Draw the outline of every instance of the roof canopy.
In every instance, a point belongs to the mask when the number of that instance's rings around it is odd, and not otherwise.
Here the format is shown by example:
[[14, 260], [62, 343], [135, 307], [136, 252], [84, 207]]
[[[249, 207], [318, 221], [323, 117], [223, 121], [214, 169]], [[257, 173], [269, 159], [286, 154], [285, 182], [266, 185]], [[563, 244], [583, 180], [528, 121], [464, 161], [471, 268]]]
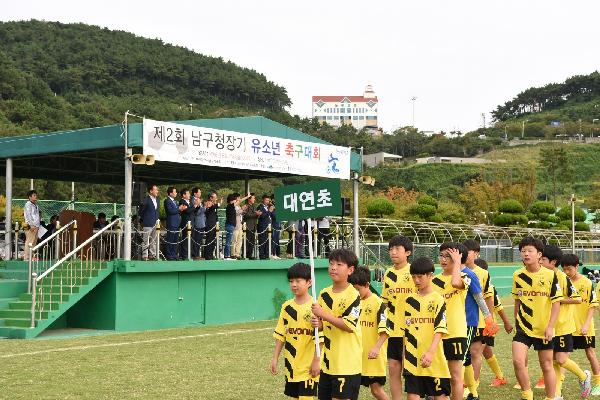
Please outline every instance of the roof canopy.
[[[124, 142], [121, 125], [108, 126], [69, 131], [0, 138], [0, 168], [5, 168], [6, 158], [13, 158], [13, 176], [17, 178], [26, 178], [122, 185], [124, 181]], [[159, 184], [221, 181], [291, 176], [287, 174], [261, 171], [252, 171], [165, 162], [157, 162], [152, 167], [134, 165], [134, 179]], [[322, 140], [263, 117], [251, 117], [208, 119], [177, 121], [183, 124], [304, 141], [314, 143], [331, 144]], [[141, 153], [142, 141], [142, 123], [129, 124], [128, 135], [128, 146], [134, 149], [134, 153]], [[351, 153], [351, 170], [360, 171], [360, 158], [357, 154]]]

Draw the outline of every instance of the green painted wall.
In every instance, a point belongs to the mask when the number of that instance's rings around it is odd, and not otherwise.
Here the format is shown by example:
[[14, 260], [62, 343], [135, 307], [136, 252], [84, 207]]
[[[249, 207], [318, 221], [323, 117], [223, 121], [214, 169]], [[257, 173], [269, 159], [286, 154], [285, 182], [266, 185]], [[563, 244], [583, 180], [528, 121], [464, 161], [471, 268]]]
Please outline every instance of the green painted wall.
[[[72, 327], [122, 331], [134, 331], [160, 329], [202, 324], [211, 325], [273, 319], [277, 316], [282, 302], [292, 297], [286, 274], [287, 270], [295, 261], [288, 260], [268, 261], [214, 261], [209, 263], [199, 262], [130, 262], [118, 261], [113, 263], [114, 272], [55, 323], [52, 328]], [[512, 274], [521, 265], [492, 265], [489, 270], [494, 284], [503, 297], [510, 293]], [[331, 284], [327, 271], [327, 260], [315, 260], [317, 291]]]

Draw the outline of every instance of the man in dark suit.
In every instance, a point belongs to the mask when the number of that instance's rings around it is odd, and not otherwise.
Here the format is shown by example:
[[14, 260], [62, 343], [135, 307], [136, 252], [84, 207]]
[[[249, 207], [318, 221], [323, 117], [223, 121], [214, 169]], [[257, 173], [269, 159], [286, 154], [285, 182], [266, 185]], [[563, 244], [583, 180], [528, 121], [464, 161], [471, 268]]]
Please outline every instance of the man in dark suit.
[[247, 200], [247, 204], [245, 209], [243, 213], [243, 220], [246, 224], [246, 259], [254, 259], [255, 236], [257, 223], [257, 220], [261, 213], [257, 210], [256, 199], [254, 193], [250, 193], [250, 195]]
[[208, 199], [205, 203], [205, 217], [206, 221], [205, 230], [206, 231], [205, 240], [204, 256], [205, 260], [211, 260], [215, 258], [214, 252], [216, 245], [216, 226], [218, 222], [218, 217], [217, 212], [219, 205], [216, 191], [211, 191]]
[[159, 213], [159, 202], [158, 193], [159, 191], [157, 185], [153, 184], [148, 186], [148, 194], [140, 208], [138, 215], [139, 215], [142, 226], [142, 238], [143, 242], [142, 251], [142, 256], [143, 260], [153, 259], [151, 260], [157, 259], [156, 248], [156, 237], [155, 230], [157, 222], [160, 218]]
[[257, 209], [259, 213], [260, 212], [257, 223], [257, 227], [259, 238], [259, 259], [267, 259], [270, 257], [269, 250], [269, 246], [268, 227], [271, 223], [272, 219], [270, 210], [271, 201], [269, 195], [262, 195], [262, 202]]
[[181, 190], [181, 199], [179, 203], [180, 213], [180, 224], [179, 226], [182, 231], [182, 240], [180, 244], [179, 259], [184, 260], [188, 259], [188, 251], [187, 228], [187, 224], [192, 221], [193, 216], [194, 212], [194, 208], [190, 201], [190, 193], [189, 189], [185, 188]]
[[167, 190], [167, 197], [164, 202], [164, 206], [166, 214], [166, 226], [167, 232], [166, 237], [165, 258], [172, 261], [177, 260], [177, 247], [179, 239], [180, 211], [184, 206], [179, 206], [176, 200], [177, 192], [176, 188], [171, 186]]

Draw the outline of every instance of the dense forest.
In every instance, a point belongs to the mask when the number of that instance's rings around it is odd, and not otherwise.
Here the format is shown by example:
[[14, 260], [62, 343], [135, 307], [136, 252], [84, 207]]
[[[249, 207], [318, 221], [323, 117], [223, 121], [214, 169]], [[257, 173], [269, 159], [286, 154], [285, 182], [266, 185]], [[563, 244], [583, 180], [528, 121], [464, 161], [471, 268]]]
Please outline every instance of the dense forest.
[[81, 24], [64, 24], [56, 22], [29, 21], [0, 23], [0, 135], [6, 135], [80, 128], [112, 124], [121, 120], [125, 110], [129, 109], [140, 115], [151, 115], [157, 119], [170, 120], [280, 112], [291, 103], [285, 89], [269, 81], [264, 75], [224, 60], [195, 53], [185, 48], [166, 44], [161, 41], [138, 37], [130, 33]]

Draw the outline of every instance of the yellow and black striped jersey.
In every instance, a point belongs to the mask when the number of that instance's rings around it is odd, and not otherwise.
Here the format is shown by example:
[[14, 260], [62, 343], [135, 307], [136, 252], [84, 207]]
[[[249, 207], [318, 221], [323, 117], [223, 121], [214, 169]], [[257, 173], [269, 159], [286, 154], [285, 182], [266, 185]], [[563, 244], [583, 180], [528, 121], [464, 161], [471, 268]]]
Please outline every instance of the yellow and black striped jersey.
[[562, 290], [558, 281], [557, 275], [552, 271], [540, 266], [538, 271], [534, 272], [529, 272], [525, 267], [513, 272], [512, 297], [520, 302], [516, 320], [516, 329], [521, 331], [531, 337], [544, 339], [545, 335], [545, 330], [550, 319], [552, 304], [562, 300]]
[[429, 350], [435, 333], [441, 333], [443, 338], [448, 334], [446, 315], [447, 310], [443, 297], [436, 291], [423, 296], [416, 294], [407, 297], [403, 321], [401, 323], [401, 327], [405, 332], [405, 353], [403, 366], [406, 374], [440, 378], [450, 378], [448, 365], [444, 355], [442, 339], [434, 353], [431, 365], [427, 367], [422, 367], [420, 358]]
[[[599, 306], [598, 299], [594, 290], [593, 291], [592, 283], [586, 276], [580, 276], [578, 280], [572, 280], [571, 282], [581, 297], [583, 303], [574, 305], [574, 319], [576, 328], [573, 334], [575, 336], [582, 336], [581, 329], [585, 322], [590, 308], [596, 308]], [[586, 336], [594, 336], [595, 329], [594, 324], [594, 318], [592, 318]]]
[[323, 372], [332, 375], [351, 375], [360, 374], [362, 370], [362, 338], [359, 320], [361, 312], [360, 296], [357, 290], [350, 283], [344, 291], [335, 294], [331, 286], [322, 290], [317, 301], [324, 310], [338, 318], [342, 318], [345, 324], [353, 332], [346, 332], [336, 327], [327, 321], [323, 321], [324, 346], [321, 361], [321, 368]]
[[432, 279], [432, 288], [441, 295], [445, 301], [447, 314], [447, 327], [448, 331], [447, 338], [467, 338], [466, 304], [466, 298], [471, 279], [467, 274], [461, 272], [461, 278], [465, 286], [462, 290], [454, 288], [451, 283], [452, 277], [451, 275], [438, 274]]
[[[574, 333], [576, 329], [574, 317], [575, 304], [561, 304], [559, 314], [555, 328], [555, 336], [561, 336]], [[577, 300], [582, 299], [570, 280], [564, 272], [560, 270], [556, 270], [558, 282], [562, 290], [562, 295], [563, 299], [568, 299]]]
[[[488, 271], [476, 265], [472, 270], [478, 278], [480, 285], [482, 289], [482, 295], [484, 299], [490, 298], [494, 295], [493, 288], [491, 284], [491, 279]], [[478, 328], [485, 328], [485, 322], [483, 314], [481, 310], [479, 310]]]
[[303, 304], [299, 304], [293, 299], [287, 301], [282, 305], [277, 325], [273, 334], [274, 338], [284, 343], [284, 361], [286, 377], [288, 381], [293, 382], [305, 381], [312, 378], [309, 372], [315, 353], [314, 330], [311, 324], [310, 320], [312, 316], [312, 299]]
[[362, 338], [363, 356], [362, 363], [362, 376], [386, 376], [387, 346], [387, 341], [383, 343], [380, 349], [379, 356], [375, 359], [368, 359], [369, 352], [379, 339], [380, 333], [387, 333], [389, 336], [389, 330], [387, 326], [387, 309], [381, 298], [372, 293], [368, 298], [361, 300], [361, 311], [360, 322]]
[[504, 309], [497, 291], [495, 287], [496, 286], [491, 285], [494, 295], [494, 310], [497, 314], [498, 313]]
[[387, 269], [384, 275], [382, 295], [382, 298], [388, 309], [388, 321], [391, 337], [402, 337], [403, 331], [398, 328], [398, 322], [402, 317], [406, 297], [412, 294], [416, 294], [416, 289], [410, 273], [410, 264], [398, 269], [392, 267]]

